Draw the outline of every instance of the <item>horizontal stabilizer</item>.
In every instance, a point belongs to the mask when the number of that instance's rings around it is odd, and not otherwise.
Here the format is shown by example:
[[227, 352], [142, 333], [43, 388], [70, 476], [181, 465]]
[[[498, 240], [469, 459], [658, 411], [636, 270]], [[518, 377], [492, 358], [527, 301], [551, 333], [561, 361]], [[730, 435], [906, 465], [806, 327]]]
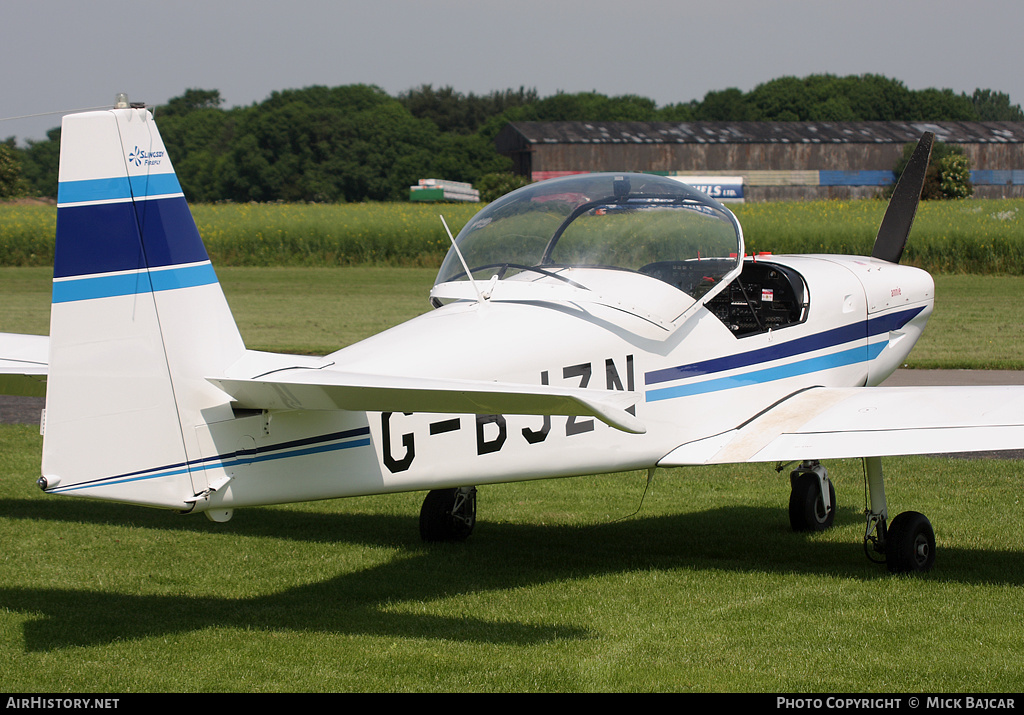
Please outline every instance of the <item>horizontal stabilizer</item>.
[[238, 407], [252, 409], [289, 410], [336, 410], [386, 412], [419, 412], [453, 414], [507, 414], [593, 416], [616, 428], [629, 433], [642, 434], [647, 428], [625, 408], [636, 403], [637, 396], [630, 392], [585, 390], [466, 380], [410, 378], [317, 370], [298, 370], [273, 374], [273, 379], [207, 378], [230, 395]]
[[0, 333], [0, 394], [22, 396], [45, 396], [46, 378], [48, 370], [48, 352], [49, 340], [47, 336]]
[[1024, 386], [930, 386], [920, 387], [813, 388], [792, 395], [740, 427], [715, 436], [680, 446], [659, 462], [661, 466], [851, 458], [882, 456], [976, 452], [1024, 448]]

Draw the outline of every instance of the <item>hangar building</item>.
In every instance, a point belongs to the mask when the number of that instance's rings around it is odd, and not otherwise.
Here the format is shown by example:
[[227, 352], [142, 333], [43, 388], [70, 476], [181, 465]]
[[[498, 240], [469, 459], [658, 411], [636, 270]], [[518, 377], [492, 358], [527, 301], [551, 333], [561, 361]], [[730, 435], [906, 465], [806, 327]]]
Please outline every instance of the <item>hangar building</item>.
[[495, 139], [497, 151], [513, 159], [515, 173], [537, 180], [572, 173], [599, 171], [640, 171], [682, 176], [718, 177], [739, 184], [737, 199], [756, 201], [791, 199], [854, 198], [873, 196], [893, 182], [892, 170], [907, 143], [915, 143], [924, 131], [935, 131], [937, 141], [960, 146], [969, 158], [976, 198], [1024, 197], [1024, 123], [1018, 122], [640, 122], [573, 122], [519, 122], [507, 124]]

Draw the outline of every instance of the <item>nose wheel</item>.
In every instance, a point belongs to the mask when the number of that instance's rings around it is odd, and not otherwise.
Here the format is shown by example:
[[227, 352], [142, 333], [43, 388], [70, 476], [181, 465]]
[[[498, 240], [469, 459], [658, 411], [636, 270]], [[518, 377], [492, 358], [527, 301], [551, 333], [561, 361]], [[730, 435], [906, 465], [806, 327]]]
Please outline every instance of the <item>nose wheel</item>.
[[933, 567], [935, 556], [935, 536], [930, 522], [924, 515], [917, 512], [904, 512], [896, 516], [888, 528], [885, 548], [886, 564], [891, 573], [901, 573], [927, 572]]
[[880, 456], [863, 459], [870, 503], [867, 512], [867, 528], [865, 534], [865, 552], [871, 557], [871, 551], [883, 555], [889, 571], [895, 574], [923, 573], [932, 569], [935, 559], [935, 535], [929, 520], [921, 513], [911, 511], [900, 513], [888, 525], [884, 484]]

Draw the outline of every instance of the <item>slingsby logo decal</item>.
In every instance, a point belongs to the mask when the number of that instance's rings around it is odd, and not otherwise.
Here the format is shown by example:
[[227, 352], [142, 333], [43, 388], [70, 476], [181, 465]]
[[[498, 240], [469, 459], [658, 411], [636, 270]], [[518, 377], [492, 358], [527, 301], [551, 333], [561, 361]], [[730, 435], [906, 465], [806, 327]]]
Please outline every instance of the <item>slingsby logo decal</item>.
[[135, 146], [134, 150], [129, 152], [128, 157], [129, 162], [139, 166], [145, 165], [150, 166], [155, 166], [160, 164], [165, 152], [161, 151], [152, 152], [148, 152]]

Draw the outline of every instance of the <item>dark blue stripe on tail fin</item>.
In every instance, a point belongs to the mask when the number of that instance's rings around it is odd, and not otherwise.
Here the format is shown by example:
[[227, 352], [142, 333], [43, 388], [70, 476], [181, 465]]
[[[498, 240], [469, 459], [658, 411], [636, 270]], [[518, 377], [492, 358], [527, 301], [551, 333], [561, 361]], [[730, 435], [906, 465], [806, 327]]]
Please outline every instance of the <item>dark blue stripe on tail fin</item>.
[[208, 256], [184, 198], [180, 197], [133, 202], [65, 206], [58, 209], [54, 278], [61, 278], [189, 264], [207, 261]]

